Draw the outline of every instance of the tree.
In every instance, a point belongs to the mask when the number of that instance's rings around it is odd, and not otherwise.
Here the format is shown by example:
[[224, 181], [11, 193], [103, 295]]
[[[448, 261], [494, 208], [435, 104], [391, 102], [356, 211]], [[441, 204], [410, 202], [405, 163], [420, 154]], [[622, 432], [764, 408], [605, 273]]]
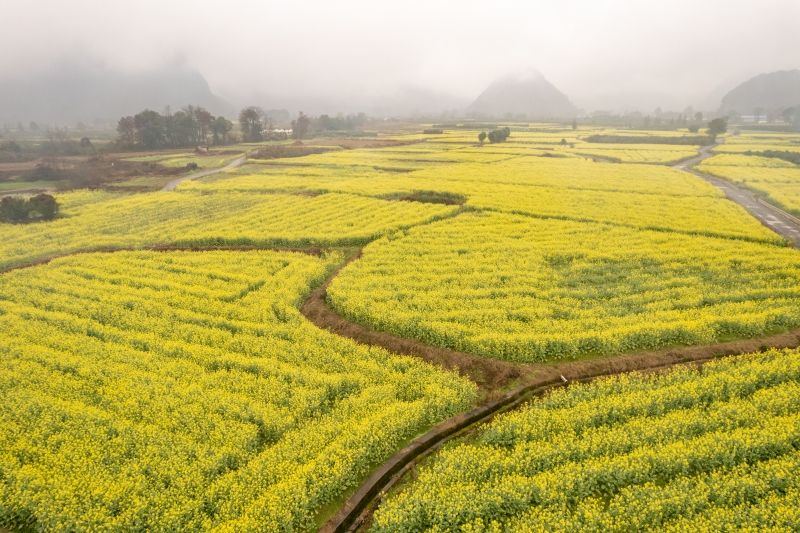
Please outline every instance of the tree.
[[319, 127], [322, 131], [332, 130], [332, 120], [327, 114], [323, 114], [318, 117], [318, 121]]
[[567, 144], [567, 142], [563, 137], [560, 142], [561, 145], [566, 146]]
[[726, 119], [722, 118], [714, 119], [708, 123], [708, 127], [707, 134], [714, 136], [725, 133], [727, 130], [727, 123]]
[[760, 122], [760, 117], [763, 112], [763, 108], [757, 106], [754, 110], [754, 120], [755, 124]]
[[148, 149], [153, 149], [161, 147], [165, 144], [164, 123], [163, 117], [155, 111], [146, 109], [134, 116], [134, 123], [136, 139], [139, 144]]
[[18, 123], [17, 129], [20, 133], [25, 131], [25, 130], [20, 120]]
[[39, 131], [39, 127], [37, 123], [33, 121], [30, 121], [29, 126], [29, 130], [34, 131], [32, 132], [37, 132]]
[[699, 111], [697, 112], [696, 112], [694, 116], [696, 121], [701, 122], [703, 119], [703, 113]]
[[300, 139], [304, 138], [308, 131], [310, 127], [310, 118], [301, 111], [298, 116], [296, 120], [292, 121], [292, 134], [293, 138]]
[[29, 205], [24, 198], [19, 197], [5, 196], [0, 201], [0, 222], [15, 223], [21, 222], [27, 219], [29, 215]]
[[486, 132], [484, 131], [482, 131], [479, 135], [478, 137], [480, 142], [483, 143], [485, 140], [487, 136]]
[[214, 118], [207, 110], [201, 107], [194, 108], [194, 117], [197, 125], [197, 129], [201, 140], [208, 146], [208, 136], [211, 130], [211, 124]]
[[134, 118], [130, 116], [126, 117], [122, 117], [118, 122], [116, 129], [118, 136], [118, 143], [130, 147], [135, 143], [135, 129]]
[[213, 141], [215, 145], [223, 144], [227, 135], [232, 130], [232, 123], [223, 117], [219, 116], [213, 120], [210, 125]]
[[261, 120], [265, 113], [259, 107], [251, 106], [241, 110], [238, 118], [239, 122], [239, 126], [242, 132], [244, 142], [258, 142], [262, 140], [261, 127]]
[[573, 130], [577, 130], [577, 119], [574, 119], [572, 122], [572, 128]]
[[43, 155], [42, 160], [45, 166], [49, 167], [53, 171], [58, 171], [63, 169], [63, 163], [61, 157], [65, 153], [65, 149], [68, 141], [68, 134], [67, 130], [56, 127], [55, 130], [46, 130], [47, 141], [43, 145], [42, 151]]
[[86, 130], [86, 128], [83, 122], [82, 121], [78, 121], [76, 125], [76, 130], [82, 132]]
[[52, 220], [59, 211], [59, 205], [53, 196], [46, 194], [39, 194], [26, 201], [23, 197], [5, 197], [0, 200], [0, 222], [17, 223], [23, 222], [33, 218], [39, 218], [45, 220]]
[[44, 220], [52, 220], [58, 212], [59, 208], [59, 204], [53, 196], [46, 194], [40, 194], [29, 198], [30, 213], [29, 216], [32, 215], [37, 216]]

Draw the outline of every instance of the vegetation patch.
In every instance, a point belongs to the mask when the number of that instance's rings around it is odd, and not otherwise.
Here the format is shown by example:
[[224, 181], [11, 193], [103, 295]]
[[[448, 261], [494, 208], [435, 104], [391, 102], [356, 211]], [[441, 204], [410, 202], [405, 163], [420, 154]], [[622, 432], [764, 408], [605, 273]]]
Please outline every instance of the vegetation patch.
[[776, 150], [754, 151], [748, 150], [745, 154], [749, 156], [758, 156], [771, 158], [775, 158], [790, 162], [800, 166], [800, 152], [796, 151], [782, 151]]
[[682, 145], [691, 145], [704, 146], [714, 143], [715, 136], [662, 136], [658, 135], [646, 136], [601, 135], [597, 134], [586, 137], [582, 140], [592, 143], [615, 144], [659, 144]]
[[324, 146], [309, 146], [301, 144], [290, 144], [272, 145], [261, 148], [251, 153], [248, 158], [255, 159], [269, 159], [292, 158], [302, 157], [310, 155], [319, 154], [338, 150], [340, 148]]

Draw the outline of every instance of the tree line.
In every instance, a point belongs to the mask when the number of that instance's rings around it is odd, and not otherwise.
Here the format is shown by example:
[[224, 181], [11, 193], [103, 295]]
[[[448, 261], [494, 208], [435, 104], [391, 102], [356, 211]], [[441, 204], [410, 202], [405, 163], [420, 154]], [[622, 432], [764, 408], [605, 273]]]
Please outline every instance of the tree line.
[[243, 142], [258, 142], [266, 140], [275, 140], [286, 139], [289, 135], [296, 139], [303, 139], [314, 133], [323, 133], [331, 131], [351, 131], [361, 127], [368, 122], [367, 116], [363, 112], [353, 115], [345, 116], [341, 114], [334, 117], [324, 114], [317, 117], [310, 117], [301, 111], [296, 119], [291, 121], [291, 134], [284, 129], [278, 130], [273, 116], [255, 105], [242, 109], [238, 118]]
[[203, 107], [189, 105], [173, 114], [168, 105], [162, 114], [152, 110], [146, 109], [135, 115], [121, 118], [117, 125], [118, 138], [117, 143], [120, 147], [127, 148], [139, 147], [147, 149], [155, 149], [169, 147], [185, 147], [203, 144], [207, 147], [211, 142], [215, 145], [225, 144], [231, 141], [229, 135], [233, 128], [233, 123], [223, 117], [215, 117]]

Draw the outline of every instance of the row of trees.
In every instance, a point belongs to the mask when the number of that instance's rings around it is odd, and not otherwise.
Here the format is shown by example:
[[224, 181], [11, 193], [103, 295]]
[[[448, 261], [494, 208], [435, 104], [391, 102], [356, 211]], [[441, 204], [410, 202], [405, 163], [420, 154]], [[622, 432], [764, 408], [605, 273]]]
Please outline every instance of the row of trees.
[[504, 142], [510, 135], [511, 131], [509, 127], [504, 127], [504, 128], [493, 130], [488, 133], [488, 134], [484, 131], [481, 132], [478, 137], [480, 142], [483, 143], [487, 138], [492, 143]]
[[148, 149], [195, 146], [202, 143], [208, 146], [210, 141], [217, 145], [229, 143], [229, 134], [233, 127], [232, 123], [223, 117], [215, 117], [203, 107], [189, 105], [173, 114], [169, 106], [165, 108], [163, 114], [147, 109], [135, 115], [121, 118], [117, 124], [118, 144], [122, 147], [130, 148], [137, 146]]
[[[296, 119], [291, 121], [291, 138], [302, 139], [313, 133], [324, 133], [328, 131], [351, 131], [362, 127], [367, 121], [367, 117], [363, 112], [356, 115], [345, 116], [341, 114], [334, 117], [324, 114], [317, 117], [310, 117], [301, 111]], [[284, 129], [277, 130], [273, 115], [256, 106], [243, 108], [239, 114], [239, 124], [244, 142], [259, 142], [263, 140], [275, 140], [285, 138], [289, 135]]]

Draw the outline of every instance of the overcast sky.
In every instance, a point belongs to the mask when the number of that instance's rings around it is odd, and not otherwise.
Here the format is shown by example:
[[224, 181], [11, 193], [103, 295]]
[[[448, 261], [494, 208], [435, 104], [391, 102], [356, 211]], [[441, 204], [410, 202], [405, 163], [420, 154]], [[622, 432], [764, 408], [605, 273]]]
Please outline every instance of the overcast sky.
[[657, 106], [681, 111], [688, 104], [699, 108], [707, 94], [729, 88], [755, 74], [800, 66], [800, 0], [592, 0], [502, 1], [374, 0], [370, 1], [168, 0], [0, 0], [0, 77], [9, 77], [46, 69], [66, 56], [125, 70], [152, 69], [174, 64], [198, 69], [209, 82], [213, 91], [237, 104], [321, 99], [337, 102], [380, 97], [404, 90], [421, 89], [445, 93], [469, 103], [495, 78], [526, 68], [536, 68], [578, 106], [590, 111], [598, 108], [651, 110]]

